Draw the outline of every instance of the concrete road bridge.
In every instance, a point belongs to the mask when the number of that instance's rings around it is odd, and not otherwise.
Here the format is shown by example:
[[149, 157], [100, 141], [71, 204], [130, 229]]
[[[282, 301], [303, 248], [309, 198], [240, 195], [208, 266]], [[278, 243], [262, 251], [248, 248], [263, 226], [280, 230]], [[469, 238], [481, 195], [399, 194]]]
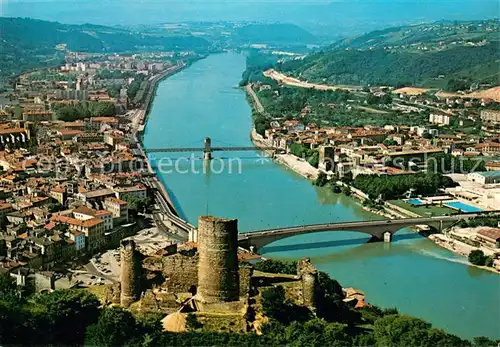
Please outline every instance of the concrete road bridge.
[[311, 233], [320, 232], [345, 231], [354, 231], [364, 233], [370, 235], [373, 240], [382, 240], [390, 242], [393, 234], [402, 229], [410, 226], [425, 225], [438, 232], [451, 226], [461, 220], [466, 220], [482, 216], [500, 216], [500, 211], [487, 211], [489, 212], [457, 214], [445, 216], [414, 218], [393, 219], [389, 220], [361, 221], [305, 225], [264, 230], [258, 230], [244, 233], [240, 233], [238, 238], [240, 246], [249, 249], [258, 250], [267, 245], [273, 242], [290, 237]]

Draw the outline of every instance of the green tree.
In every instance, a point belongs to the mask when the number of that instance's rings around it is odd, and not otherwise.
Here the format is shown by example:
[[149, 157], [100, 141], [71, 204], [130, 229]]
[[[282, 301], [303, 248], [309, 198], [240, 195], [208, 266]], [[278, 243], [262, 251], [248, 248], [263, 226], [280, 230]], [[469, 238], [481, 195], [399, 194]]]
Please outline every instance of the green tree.
[[122, 199], [128, 204], [129, 212], [132, 216], [137, 216], [138, 213], [143, 211], [145, 209], [150, 208], [151, 204], [151, 199], [150, 197], [144, 198], [140, 198], [136, 196], [132, 195], [127, 195]]
[[377, 320], [373, 327], [373, 331], [377, 346], [456, 346], [469, 346], [470, 343], [450, 334], [448, 334], [438, 329], [432, 329], [430, 324], [420, 319], [411, 317], [404, 315], [389, 315]]
[[108, 86], [106, 90], [107, 92], [110, 96], [111, 97], [116, 99], [117, 98], [120, 96], [121, 85], [117, 84], [109, 86]]
[[478, 347], [497, 347], [500, 342], [500, 340], [497, 340], [495, 341], [483, 336], [479, 336], [481, 337], [474, 337], [473, 340], [473, 346]]
[[493, 267], [494, 263], [494, 258], [492, 256], [488, 256], [487, 258], [486, 256], [485, 262], [485, 266], [489, 267]]
[[188, 331], [195, 331], [202, 328], [203, 326], [204, 325], [200, 323], [195, 314], [194, 314], [191, 313], [187, 315], [186, 320], [186, 326]]
[[283, 287], [279, 285], [279, 286], [269, 288], [262, 291], [262, 308], [265, 315], [284, 324], [288, 324], [294, 321], [304, 321], [311, 317], [308, 309], [295, 305], [285, 297], [285, 291]]
[[317, 178], [313, 183], [314, 183], [314, 185], [321, 187], [325, 186], [328, 182], [328, 180], [327, 176], [324, 172], [320, 171]]
[[268, 260], [258, 262], [254, 264], [254, 269], [260, 271], [269, 273], [290, 274], [294, 275], [297, 274], [297, 262], [295, 261], [288, 262], [279, 260], [267, 259]]
[[92, 346], [101, 346], [105, 347], [122, 346], [137, 334], [137, 325], [135, 319], [130, 312], [124, 310], [120, 307], [110, 307], [104, 309], [101, 313], [97, 322], [88, 327], [85, 336], [85, 345]]
[[48, 211], [49, 213], [53, 213], [61, 211], [63, 208], [64, 207], [60, 204], [58, 203], [48, 204]]
[[9, 274], [5, 273], [0, 275], [0, 344], [20, 344], [27, 343], [29, 340], [26, 334], [27, 328], [26, 326], [29, 320], [23, 308], [23, 304], [25, 300], [22, 289], [18, 288], [13, 279]]
[[485, 256], [483, 251], [481, 250], [472, 250], [469, 254], [468, 259], [471, 264], [481, 266], [485, 265], [487, 257]]
[[94, 295], [84, 290], [72, 289], [58, 290], [52, 293], [38, 295], [33, 298], [27, 308], [34, 318], [34, 324], [32, 333], [36, 336], [39, 344], [78, 345], [83, 341], [86, 327], [97, 321], [100, 303]]

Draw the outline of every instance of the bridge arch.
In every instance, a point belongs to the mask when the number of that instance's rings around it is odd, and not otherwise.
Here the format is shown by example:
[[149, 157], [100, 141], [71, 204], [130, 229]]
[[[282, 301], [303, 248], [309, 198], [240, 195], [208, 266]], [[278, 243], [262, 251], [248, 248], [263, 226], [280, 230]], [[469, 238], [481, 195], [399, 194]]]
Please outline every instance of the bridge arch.
[[391, 240], [393, 235], [402, 229], [417, 225], [428, 226], [432, 232], [440, 231], [445, 228], [456, 223], [458, 219], [448, 217], [438, 218], [428, 218], [404, 219], [342, 223], [322, 224], [297, 227], [292, 227], [280, 229], [272, 229], [253, 232], [243, 233], [239, 235], [239, 243], [242, 247], [256, 251], [274, 242], [295, 236], [319, 232], [357, 232], [366, 234], [370, 236], [372, 241], [380, 241], [384, 240], [384, 234], [388, 232], [387, 241]]
[[239, 234], [239, 243], [242, 247], [256, 251], [261, 249], [266, 246], [277, 241], [305, 234], [329, 232], [355, 232], [364, 234], [369, 236], [370, 238], [368, 242], [373, 241], [382, 241], [384, 237], [384, 232], [389, 232], [392, 236], [400, 230], [408, 227], [397, 225], [395, 226], [379, 227], [378, 230], [371, 230], [363, 228], [359, 230], [351, 229], [338, 229], [328, 230], [330, 229], [312, 231], [308, 230], [304, 230], [291, 233], [285, 233], [277, 231], [269, 231], [269, 233], [265, 235], [260, 235], [257, 237], [252, 237], [251, 233]]

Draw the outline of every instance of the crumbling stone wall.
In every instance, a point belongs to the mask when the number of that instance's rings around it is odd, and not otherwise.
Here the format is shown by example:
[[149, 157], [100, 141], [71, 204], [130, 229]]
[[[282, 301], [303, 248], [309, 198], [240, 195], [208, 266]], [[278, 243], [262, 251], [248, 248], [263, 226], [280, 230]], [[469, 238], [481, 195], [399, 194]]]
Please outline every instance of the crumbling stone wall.
[[198, 282], [198, 260], [199, 258], [198, 253], [189, 254], [175, 253], [177, 254], [170, 255], [163, 258], [163, 275], [165, 279], [165, 285], [170, 293], [183, 293], [192, 291], [196, 286]]
[[211, 216], [200, 216], [198, 224], [198, 238], [199, 252], [198, 275], [198, 289], [197, 296], [200, 301], [208, 303], [237, 301], [240, 297], [237, 253], [238, 241], [238, 228], [236, 219], [222, 219]]
[[316, 307], [318, 288], [319, 288], [318, 277], [318, 272], [314, 265], [311, 263], [309, 258], [301, 259], [297, 264], [297, 273], [300, 277], [302, 286], [302, 292], [303, 304], [308, 307], [312, 309]]
[[247, 264], [241, 264], [239, 268], [239, 281], [240, 297], [244, 297], [250, 294], [251, 288], [251, 278], [253, 274], [253, 268], [251, 265]]

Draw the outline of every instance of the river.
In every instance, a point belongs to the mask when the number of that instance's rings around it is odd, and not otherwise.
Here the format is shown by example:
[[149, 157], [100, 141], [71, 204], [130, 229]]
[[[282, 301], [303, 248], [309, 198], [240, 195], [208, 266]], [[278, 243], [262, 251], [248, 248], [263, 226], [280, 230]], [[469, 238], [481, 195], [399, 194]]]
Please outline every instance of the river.
[[[364, 234], [353, 232], [335, 232], [304, 235], [279, 241], [262, 249], [262, 255], [283, 259], [297, 259], [308, 256], [320, 270], [327, 272], [344, 286], [350, 286], [364, 290], [368, 302], [385, 307], [396, 307], [401, 312], [425, 319], [435, 326], [465, 338], [481, 335], [500, 339], [500, 275], [466, 265], [466, 259], [438, 247], [432, 242], [408, 230], [402, 230], [395, 235], [393, 244], [375, 243], [366, 244], [367, 238]], [[182, 216], [196, 225], [198, 215], [209, 214], [221, 217], [238, 218], [240, 231], [313, 223], [375, 219], [380, 217], [364, 212], [353, 199], [311, 185], [309, 181], [270, 161], [259, 152], [216, 152], [210, 168], [205, 167], [202, 160], [180, 153], [167, 155], [155, 154], [152, 158], [156, 164], [160, 179], [164, 182]], [[245, 56], [233, 52], [210, 56], [160, 83], [150, 113], [144, 136], [145, 147], [202, 147], [204, 137], [211, 137], [213, 146], [250, 146], [251, 110], [243, 90], [235, 88], [245, 67]], [[163, 158], [169, 156], [171, 161]]]

